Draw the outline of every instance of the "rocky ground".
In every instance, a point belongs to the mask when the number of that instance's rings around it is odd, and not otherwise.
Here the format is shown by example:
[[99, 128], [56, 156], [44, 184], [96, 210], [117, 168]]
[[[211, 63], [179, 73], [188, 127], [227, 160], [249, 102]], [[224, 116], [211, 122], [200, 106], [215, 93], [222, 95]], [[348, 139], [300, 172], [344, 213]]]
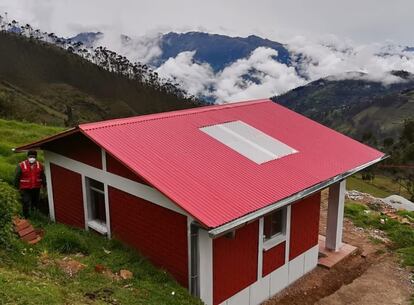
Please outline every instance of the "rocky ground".
[[[320, 267], [315, 268], [314, 270], [270, 300], [264, 305], [305, 305], [309, 304], [328, 305], [340, 305], [351, 304], [372, 305], [411, 304], [410, 300], [413, 290], [411, 279], [411, 272], [407, 269], [401, 267], [395, 254], [387, 250], [386, 245], [387, 239], [381, 232], [365, 230], [357, 227], [349, 220], [345, 219], [343, 237], [344, 242], [358, 247], [358, 251], [338, 264], [330, 270]], [[327, 191], [322, 194], [320, 233], [325, 235], [326, 225], [327, 203]], [[364, 198], [358, 199], [367, 204], [375, 204], [375, 199]], [[373, 243], [372, 238], [385, 240], [383, 243]]]

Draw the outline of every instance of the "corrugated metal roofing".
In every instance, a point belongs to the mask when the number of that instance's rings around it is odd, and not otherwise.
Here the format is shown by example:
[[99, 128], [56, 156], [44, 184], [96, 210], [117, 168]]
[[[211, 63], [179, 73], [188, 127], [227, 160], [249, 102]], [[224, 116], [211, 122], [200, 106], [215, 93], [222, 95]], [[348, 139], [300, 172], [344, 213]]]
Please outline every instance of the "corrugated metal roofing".
[[[300, 115], [269, 100], [256, 101], [207, 107], [80, 125], [80, 130], [131, 169], [137, 173], [207, 227], [214, 228], [270, 205], [321, 182], [382, 157], [382, 153]], [[299, 151], [282, 158], [259, 164], [252, 161], [200, 130], [202, 127], [225, 123], [233, 121], [241, 121]]]

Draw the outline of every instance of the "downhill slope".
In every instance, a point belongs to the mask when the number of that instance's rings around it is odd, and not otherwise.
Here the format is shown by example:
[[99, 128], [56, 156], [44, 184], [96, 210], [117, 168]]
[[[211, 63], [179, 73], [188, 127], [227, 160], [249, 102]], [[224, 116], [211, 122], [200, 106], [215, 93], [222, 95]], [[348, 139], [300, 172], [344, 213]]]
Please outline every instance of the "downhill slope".
[[414, 75], [400, 71], [392, 72], [406, 80], [406, 81], [387, 85], [377, 82], [364, 79], [353, 79], [337, 80], [330, 78], [321, 79], [290, 91], [284, 94], [271, 99], [321, 123], [358, 139], [367, 142], [370, 136], [380, 141], [387, 137], [395, 138], [400, 134], [400, 130], [405, 120], [414, 118]]
[[79, 121], [92, 121], [105, 119], [166, 111], [193, 107], [197, 104], [189, 99], [170, 93], [162, 87], [152, 87], [106, 70], [76, 55], [55, 46], [17, 35], [12, 33], [0, 32], [0, 117], [30, 121], [62, 125], [67, 117], [67, 106], [72, 107], [74, 116]]

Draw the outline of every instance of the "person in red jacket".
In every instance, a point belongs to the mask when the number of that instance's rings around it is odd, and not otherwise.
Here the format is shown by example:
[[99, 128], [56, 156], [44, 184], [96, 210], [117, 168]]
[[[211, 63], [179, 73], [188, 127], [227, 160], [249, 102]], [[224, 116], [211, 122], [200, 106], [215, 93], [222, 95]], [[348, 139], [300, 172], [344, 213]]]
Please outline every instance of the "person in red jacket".
[[37, 151], [29, 151], [27, 154], [27, 159], [19, 163], [19, 164], [16, 168], [15, 182], [15, 186], [21, 191], [23, 207], [23, 213], [24, 217], [28, 217], [32, 209], [36, 209], [39, 207], [39, 203], [40, 189], [47, 184], [46, 183], [44, 171], [43, 166], [37, 159]]

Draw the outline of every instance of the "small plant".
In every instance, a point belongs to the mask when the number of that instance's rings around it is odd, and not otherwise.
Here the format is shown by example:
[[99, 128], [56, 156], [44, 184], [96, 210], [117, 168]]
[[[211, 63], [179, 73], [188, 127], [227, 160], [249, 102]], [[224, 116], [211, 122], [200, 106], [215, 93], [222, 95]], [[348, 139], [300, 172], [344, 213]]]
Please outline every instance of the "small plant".
[[13, 217], [20, 214], [20, 197], [19, 193], [15, 189], [5, 182], [0, 181], [0, 245], [4, 246], [9, 249], [16, 237], [13, 231]]
[[82, 236], [82, 234], [75, 231], [71, 229], [60, 226], [59, 230], [51, 230], [47, 232], [45, 237], [45, 241], [49, 246], [49, 248], [60, 253], [65, 254], [71, 254], [78, 253], [89, 254], [89, 250], [88, 245], [86, 241]]

